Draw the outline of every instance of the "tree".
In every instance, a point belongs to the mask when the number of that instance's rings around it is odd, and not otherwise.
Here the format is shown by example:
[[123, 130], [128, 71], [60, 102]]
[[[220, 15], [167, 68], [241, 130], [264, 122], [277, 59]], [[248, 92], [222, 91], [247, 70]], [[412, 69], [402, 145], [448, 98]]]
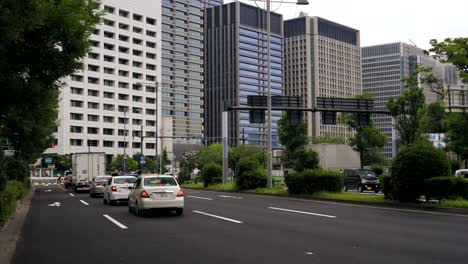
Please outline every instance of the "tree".
[[81, 58], [85, 56], [89, 47], [89, 36], [100, 19], [101, 13], [97, 12], [98, 3], [94, 1], [71, 0], [63, 1], [29, 0], [18, 1], [14, 0], [3, 0], [0, 9], [0, 33], [2, 37], [0, 41], [0, 87], [2, 87], [2, 95], [0, 103], [0, 137], [10, 138], [16, 151], [17, 158], [21, 158], [31, 161], [53, 143], [52, 135], [56, 128], [57, 110], [59, 89], [62, 84], [60, 80], [80, 69], [82, 65]]
[[242, 190], [254, 189], [266, 186], [267, 181], [267, 177], [266, 172], [263, 166], [256, 159], [252, 159], [248, 157], [242, 157], [237, 164], [236, 169], [238, 172], [236, 184], [237, 189]]
[[201, 175], [202, 176], [203, 184], [205, 188], [214, 183], [220, 183], [222, 180], [222, 169], [220, 165], [213, 162], [209, 162], [203, 167]]
[[[341, 124], [342, 123], [348, 126], [348, 128], [356, 130], [356, 132], [349, 140], [349, 144], [355, 151], [359, 152], [360, 157], [361, 169], [366, 165], [370, 165], [371, 154], [375, 153], [375, 149], [381, 149], [385, 144], [387, 140], [386, 136], [376, 128], [374, 126], [372, 121], [368, 124], [361, 124], [359, 121], [359, 115], [355, 113], [350, 114], [342, 114], [339, 120]], [[368, 94], [364, 93], [353, 97], [356, 99], [362, 99], [373, 100], [373, 98]]]
[[284, 114], [278, 122], [279, 127], [278, 131], [280, 143], [285, 147], [282, 157], [283, 164], [288, 168], [292, 168], [300, 171], [307, 168], [313, 168], [318, 167], [318, 155], [312, 150], [305, 150], [308, 143], [307, 132], [307, 127], [305, 123], [295, 124], [290, 124]]
[[453, 64], [460, 72], [459, 74], [461, 79], [464, 83], [468, 83], [468, 38], [459, 37], [461, 38], [447, 38], [443, 41], [439, 42], [435, 39], [431, 39], [430, 43], [433, 47], [428, 51], [435, 53], [434, 57], [439, 59], [443, 62], [449, 62]]
[[387, 101], [386, 105], [392, 115], [396, 120], [395, 128], [399, 133], [400, 138], [399, 141], [403, 144], [411, 144], [421, 139], [421, 130], [420, 128], [421, 112], [425, 105], [425, 97], [422, 90], [418, 85], [418, 71], [419, 67], [416, 67], [416, 70], [412, 73], [410, 77], [403, 80], [405, 83], [405, 90], [402, 95], [395, 99], [391, 96]]
[[[164, 173], [168, 172], [167, 165], [171, 164], [170, 160], [168, 158], [168, 154], [166, 149], [165, 147], [162, 153], [162, 161], [159, 157], [157, 161], [160, 174], [164, 174]], [[159, 162], [162, 162], [162, 166], [159, 165]]]
[[446, 120], [446, 125], [448, 129], [447, 133], [448, 137], [447, 147], [454, 152], [459, 155], [460, 158], [465, 161], [465, 168], [468, 168], [468, 113], [451, 113]]
[[261, 168], [265, 169], [265, 166], [264, 166], [266, 159], [264, 151], [261, 148], [253, 146], [241, 144], [231, 149], [230, 148], [229, 159], [229, 167], [234, 169], [234, 177], [237, 178], [237, 175], [242, 172], [240, 172], [237, 165], [241, 159], [245, 158], [253, 160], [258, 163], [261, 167]]
[[183, 183], [187, 182], [191, 180], [191, 171], [188, 163], [184, 160], [183, 159], [180, 163], [180, 170], [178, 175], [178, 179], [179, 183]]
[[443, 102], [435, 102], [433, 103], [427, 104], [423, 110], [422, 115], [420, 120], [421, 132], [426, 133], [445, 133], [446, 131], [444, 124], [444, 119], [446, 115], [445, 108]]
[[[113, 158], [111, 164], [110, 163], [111, 170], [116, 171], [122, 171], [123, 169], [123, 165], [122, 167], [123, 161], [123, 156], [121, 153]], [[127, 171], [135, 171], [139, 169], [139, 165], [138, 161], [134, 160], [134, 159], [129, 157], [126, 161], [127, 167]]]
[[199, 166], [199, 168], [203, 169], [205, 165], [211, 162], [213, 162], [221, 166], [222, 164], [222, 145], [220, 144], [212, 144], [208, 146], [201, 150], [197, 156], [197, 162]]

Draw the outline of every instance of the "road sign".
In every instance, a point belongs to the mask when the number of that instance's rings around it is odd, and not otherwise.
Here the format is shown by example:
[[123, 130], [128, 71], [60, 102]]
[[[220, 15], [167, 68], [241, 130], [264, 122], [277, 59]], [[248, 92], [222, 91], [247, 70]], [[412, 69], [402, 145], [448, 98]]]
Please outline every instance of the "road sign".
[[52, 158], [50, 157], [46, 157], [44, 162], [47, 164], [51, 164], [52, 162]]
[[144, 154], [143, 156], [142, 154], [140, 157], [140, 164], [145, 164], [146, 163], [145, 158]]

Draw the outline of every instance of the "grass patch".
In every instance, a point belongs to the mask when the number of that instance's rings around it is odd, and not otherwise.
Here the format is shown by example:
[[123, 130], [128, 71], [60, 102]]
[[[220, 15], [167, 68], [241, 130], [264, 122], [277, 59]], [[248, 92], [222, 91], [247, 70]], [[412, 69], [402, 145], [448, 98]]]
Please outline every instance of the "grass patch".
[[181, 186], [179, 187], [185, 188], [200, 189], [204, 189], [203, 184], [201, 183], [184, 183], [179, 185]]
[[457, 198], [459, 199], [451, 200], [445, 200], [441, 201], [438, 205], [441, 207], [459, 208], [468, 208], [468, 200], [467, 200], [461, 198]]
[[255, 193], [272, 194], [288, 194], [288, 190], [280, 186], [276, 186], [272, 188], [259, 188], [251, 190], [245, 191], [248, 192]]
[[378, 202], [382, 203], [386, 202], [386, 201], [383, 195], [369, 195], [354, 193], [350, 193], [346, 192], [342, 193], [322, 192], [318, 192], [311, 195], [312, 198], [333, 199], [352, 201], [359, 201], [374, 202]]

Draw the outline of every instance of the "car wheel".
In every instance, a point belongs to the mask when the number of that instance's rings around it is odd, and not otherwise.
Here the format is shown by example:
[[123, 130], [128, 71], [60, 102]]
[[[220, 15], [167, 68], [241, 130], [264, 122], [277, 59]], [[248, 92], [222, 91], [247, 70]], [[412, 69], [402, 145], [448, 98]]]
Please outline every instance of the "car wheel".
[[359, 184], [358, 191], [362, 193], [364, 190], [361, 184], [360, 186]]
[[134, 209], [134, 213], [138, 216], [142, 216], [143, 214], [143, 212], [140, 208], [138, 204], [137, 203]]
[[107, 204], [107, 200], [105, 194], [103, 196], [103, 203], [106, 204]]
[[108, 196], [108, 201], [109, 205], [115, 205], [116, 203], [113, 199], [112, 201], [109, 194]]
[[375, 193], [379, 193], [379, 189], [375, 189], [374, 191]]
[[131, 206], [130, 205], [129, 203], [128, 207], [128, 211], [129, 213], [133, 213], [133, 210]]
[[175, 211], [175, 212], [177, 216], [181, 216], [183, 213], [183, 208], [177, 208]]

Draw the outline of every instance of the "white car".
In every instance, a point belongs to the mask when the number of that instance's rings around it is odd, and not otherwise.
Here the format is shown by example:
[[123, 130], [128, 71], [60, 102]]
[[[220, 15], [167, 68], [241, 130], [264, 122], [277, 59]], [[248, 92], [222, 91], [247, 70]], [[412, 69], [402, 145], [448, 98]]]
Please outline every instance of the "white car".
[[459, 169], [461, 170], [456, 170], [455, 175], [455, 176], [468, 178], [468, 169]]
[[128, 196], [130, 191], [129, 188], [131, 186], [137, 181], [136, 177], [132, 176], [115, 176], [108, 180], [108, 182], [105, 186], [103, 194], [103, 202], [106, 204], [114, 205], [116, 202], [123, 201], [125, 202], [128, 201]]
[[167, 175], [141, 175], [137, 180], [133, 186], [129, 195], [128, 206], [129, 211], [134, 213], [140, 215], [146, 210], [150, 209], [161, 208], [175, 211], [177, 215], [182, 215], [184, 207], [184, 194], [177, 181], [173, 176]]

